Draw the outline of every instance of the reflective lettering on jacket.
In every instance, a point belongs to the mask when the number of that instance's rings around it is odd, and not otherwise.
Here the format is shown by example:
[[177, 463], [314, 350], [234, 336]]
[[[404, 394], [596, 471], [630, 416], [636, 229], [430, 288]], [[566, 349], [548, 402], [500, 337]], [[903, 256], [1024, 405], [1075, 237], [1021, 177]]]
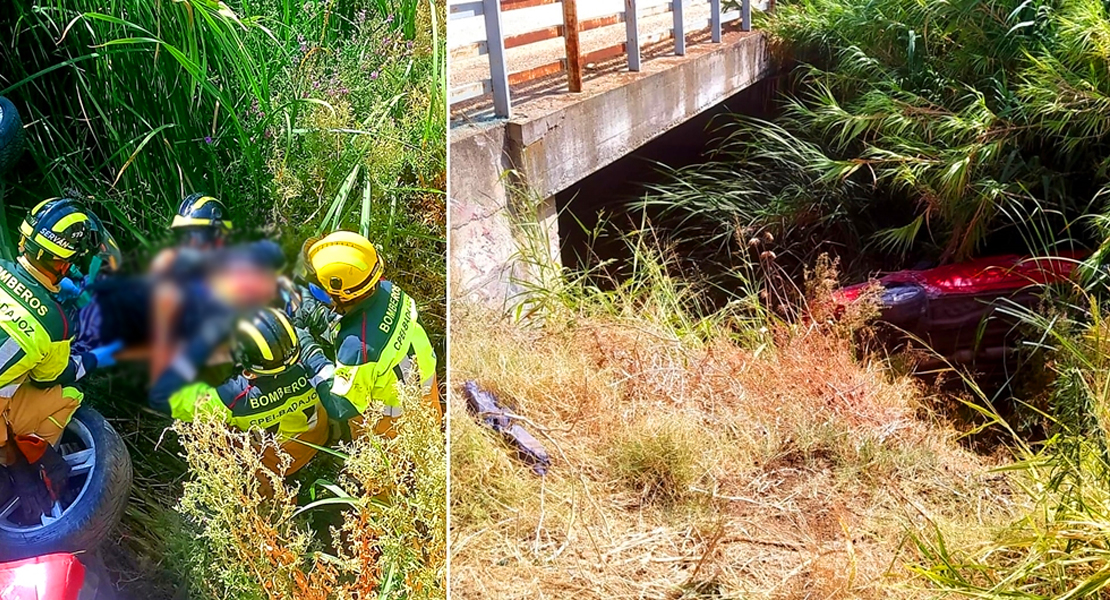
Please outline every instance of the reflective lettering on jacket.
[[233, 377], [216, 387], [203, 383], [190, 384], [170, 397], [171, 415], [178, 420], [191, 421], [202, 411], [212, 411], [232, 427], [245, 431], [255, 427], [269, 430], [283, 438], [292, 438], [313, 428], [319, 418], [325, 418], [316, 386], [322, 382], [318, 377], [314, 377], [304, 365], [297, 364], [283, 373], [269, 377], [261, 377], [251, 380], [241, 375]]
[[46, 288], [36, 281], [17, 264], [0, 260], [0, 387], [22, 382], [29, 377], [40, 382], [54, 381], [65, 371], [71, 360], [68, 324], [62, 310]]
[[336, 371], [332, 392], [346, 399], [364, 414], [373, 402], [383, 402], [385, 415], [399, 416], [401, 411], [397, 383], [431, 386], [436, 368], [436, 356], [426, 333], [419, 322], [415, 301], [390, 281], [382, 281], [376, 293], [342, 317], [336, 341]]

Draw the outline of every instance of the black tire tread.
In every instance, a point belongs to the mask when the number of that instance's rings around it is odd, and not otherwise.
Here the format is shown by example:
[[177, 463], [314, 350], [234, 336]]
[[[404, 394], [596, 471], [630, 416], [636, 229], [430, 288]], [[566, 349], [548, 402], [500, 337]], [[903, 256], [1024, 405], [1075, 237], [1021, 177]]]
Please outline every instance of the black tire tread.
[[12, 102], [6, 98], [0, 97], [0, 175], [6, 173], [18, 160], [24, 149], [24, 138], [22, 121], [17, 110]]

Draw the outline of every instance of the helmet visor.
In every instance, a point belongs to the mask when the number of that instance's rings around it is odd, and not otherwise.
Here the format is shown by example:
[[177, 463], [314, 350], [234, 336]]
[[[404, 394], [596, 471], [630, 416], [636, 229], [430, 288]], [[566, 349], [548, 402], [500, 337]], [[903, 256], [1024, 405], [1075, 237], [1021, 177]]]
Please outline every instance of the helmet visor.
[[100, 259], [102, 268], [106, 271], [112, 273], [118, 272], [122, 263], [122, 254], [119, 245], [110, 233], [105, 230], [101, 232], [101, 240], [98, 249], [97, 255]]

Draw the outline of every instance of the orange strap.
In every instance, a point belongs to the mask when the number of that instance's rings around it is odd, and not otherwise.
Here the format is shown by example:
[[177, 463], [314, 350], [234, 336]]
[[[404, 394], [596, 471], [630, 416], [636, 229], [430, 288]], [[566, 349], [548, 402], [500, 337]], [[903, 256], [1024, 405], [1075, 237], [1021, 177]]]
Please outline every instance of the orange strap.
[[31, 464], [37, 463], [45, 453], [47, 448], [47, 443], [44, 439], [34, 435], [18, 435], [14, 437], [16, 445]]

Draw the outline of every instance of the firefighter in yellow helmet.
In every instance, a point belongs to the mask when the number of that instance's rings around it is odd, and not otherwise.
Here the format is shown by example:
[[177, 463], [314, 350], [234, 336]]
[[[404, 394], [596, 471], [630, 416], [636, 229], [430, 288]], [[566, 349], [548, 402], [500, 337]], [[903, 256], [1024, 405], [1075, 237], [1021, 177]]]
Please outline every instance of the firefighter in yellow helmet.
[[185, 385], [169, 398], [170, 413], [176, 419], [191, 421], [199, 411], [211, 410], [232, 427], [245, 431], [255, 428], [267, 430], [277, 435], [283, 450], [293, 458], [285, 472], [279, 470], [280, 457], [268, 449], [262, 461], [269, 469], [282, 475], [288, 475], [302, 468], [317, 452], [313, 446], [323, 446], [328, 442], [329, 428], [328, 415], [321, 401], [321, 395], [326, 397], [334, 368], [318, 346], [303, 338], [299, 339], [288, 317], [275, 308], [262, 308], [238, 320], [231, 341], [232, 356], [242, 372], [216, 385], [201, 382]]
[[[371, 419], [367, 413], [374, 402], [383, 404], [383, 413], [373, 426], [374, 433], [388, 437], [395, 435], [393, 424], [402, 414], [397, 383], [421, 385], [427, 400], [442, 414], [436, 377], [436, 357], [428, 337], [419, 322], [415, 301], [391, 282], [382, 279], [383, 265], [374, 246], [363, 235], [339, 230], [320, 239], [306, 242], [303, 255], [309, 272], [308, 279], [322, 289], [332, 301], [335, 311], [341, 315], [334, 341], [336, 369], [332, 393], [346, 400], [366, 419]], [[351, 419], [352, 433], [356, 435], [361, 427], [361, 418]]]

